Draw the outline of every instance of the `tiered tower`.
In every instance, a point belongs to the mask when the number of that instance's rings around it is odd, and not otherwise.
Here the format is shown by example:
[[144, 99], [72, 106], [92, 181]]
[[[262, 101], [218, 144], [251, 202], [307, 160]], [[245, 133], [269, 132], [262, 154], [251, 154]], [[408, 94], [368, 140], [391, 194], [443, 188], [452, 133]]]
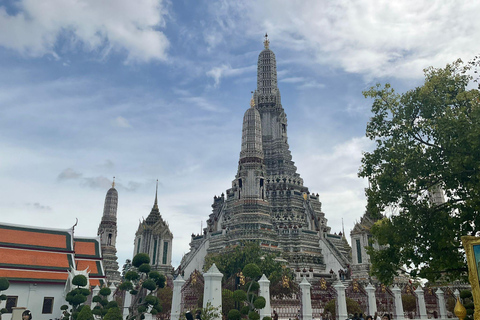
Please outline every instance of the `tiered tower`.
[[150, 213], [145, 220], [141, 221], [135, 235], [134, 255], [141, 253], [146, 253], [150, 256], [152, 269], [164, 273], [166, 277], [171, 277], [174, 268], [171, 266], [172, 248], [172, 244], [173, 236], [167, 223], [161, 217], [158, 205], [158, 179], [156, 189], [154, 204]]
[[100, 238], [101, 247], [105, 271], [108, 281], [114, 283], [120, 283], [121, 279], [118, 269], [119, 268], [116, 255], [117, 219], [118, 191], [115, 188], [115, 181], [113, 181], [112, 186], [108, 191], [106, 195], [103, 214], [101, 222], [99, 226], [97, 234]]
[[242, 145], [237, 174], [232, 183], [232, 187], [219, 197], [214, 197], [213, 211], [209, 218], [203, 235], [192, 235], [191, 250], [182, 260], [180, 268], [187, 275], [195, 269], [201, 269], [204, 256], [208, 253], [220, 253], [245, 240], [256, 240], [265, 250], [281, 252], [291, 268], [299, 273], [308, 272], [312, 275], [329, 275], [330, 270], [346, 269], [351, 261], [349, 244], [343, 237], [331, 234], [317, 194], [311, 194], [298, 173], [289, 150], [287, 131], [287, 118], [281, 103], [281, 98], [277, 83], [277, 75], [275, 54], [270, 50], [268, 37], [265, 36], [264, 49], [259, 55], [257, 73], [257, 89], [254, 91], [250, 109], [245, 112], [242, 134]]

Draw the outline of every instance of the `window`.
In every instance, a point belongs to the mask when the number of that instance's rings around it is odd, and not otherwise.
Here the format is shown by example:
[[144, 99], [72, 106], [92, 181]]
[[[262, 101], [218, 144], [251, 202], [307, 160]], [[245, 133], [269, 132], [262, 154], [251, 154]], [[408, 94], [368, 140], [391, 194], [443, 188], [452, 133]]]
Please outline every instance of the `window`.
[[357, 239], [356, 241], [357, 255], [357, 259], [358, 263], [362, 263], [362, 254], [361, 250], [360, 239]]
[[7, 309], [7, 313], [12, 313], [12, 309], [13, 307], [17, 307], [17, 304], [18, 296], [7, 296], [6, 301], [6, 303], [5, 308]]
[[54, 297], [45, 297], [43, 302], [42, 313], [43, 314], [51, 314], [53, 310]]
[[163, 256], [162, 260], [162, 264], [167, 264], [168, 247], [168, 242], [165, 241], [164, 244]]
[[141, 238], [141, 237], [138, 238], [137, 249], [137, 254], [140, 253]]
[[153, 254], [152, 265], [156, 265], [157, 264], [156, 260], [157, 252], [157, 239], [155, 239], [154, 242]]

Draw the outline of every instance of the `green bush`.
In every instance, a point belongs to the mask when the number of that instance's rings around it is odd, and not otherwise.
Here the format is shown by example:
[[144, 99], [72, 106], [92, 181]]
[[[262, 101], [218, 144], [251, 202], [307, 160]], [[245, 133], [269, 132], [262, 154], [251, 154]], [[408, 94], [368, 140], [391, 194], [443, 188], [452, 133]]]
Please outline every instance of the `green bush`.
[[123, 317], [120, 308], [116, 307], [112, 307], [114, 308], [110, 308], [106, 314], [103, 320], [123, 320]]
[[111, 289], [107, 287], [103, 287], [105, 288], [101, 288], [99, 292], [99, 294], [106, 297], [110, 295], [111, 293]]
[[228, 313], [227, 318], [229, 320], [239, 320], [241, 319], [241, 315], [240, 311], [239, 311], [235, 309], [231, 309]]
[[142, 283], [142, 287], [148, 290], [152, 291], [156, 289], [156, 283], [155, 281], [151, 279], [147, 279]]
[[88, 281], [86, 277], [82, 275], [76, 275], [72, 280], [72, 284], [81, 287], [83, 287], [87, 285]]
[[240, 310], [241, 314], [246, 315], [250, 312], [250, 310], [249, 306], [242, 306]]
[[262, 319], [263, 320], [272, 320], [272, 318], [267, 316]]
[[149, 264], [150, 262], [150, 257], [145, 253], [140, 253], [136, 255], [135, 256], [132, 261], [132, 264], [133, 266], [138, 268], [139, 267], [143, 264]]
[[254, 311], [250, 311], [248, 314], [248, 318], [251, 320], [259, 320], [260, 318], [260, 316], [258, 312]]
[[247, 299], [247, 295], [245, 291], [241, 290], [236, 290], [233, 294], [233, 299], [237, 302], [242, 302], [246, 300]]
[[257, 297], [254, 301], [254, 307], [257, 309], [261, 309], [265, 307], [266, 303], [266, 301], [264, 297], [258, 296], [260, 297]]
[[249, 263], [251, 264], [247, 264], [243, 269], [243, 274], [247, 277], [254, 279], [261, 276], [261, 271], [259, 267], [255, 264], [253, 263]]
[[3, 291], [8, 289], [10, 284], [9, 283], [8, 279], [7, 279], [3, 277], [1, 278], [0, 279], [0, 291]]
[[157, 304], [159, 300], [158, 299], [157, 297], [151, 295], [147, 295], [145, 298], [145, 302], [152, 306]]
[[128, 271], [125, 275], [125, 279], [131, 281], [133, 281], [139, 279], [139, 276], [137, 272], [133, 271]]
[[147, 263], [143, 263], [145, 264], [140, 265], [138, 269], [140, 271], [138, 272], [149, 273], [151, 270], [151, 266]]
[[81, 310], [76, 319], [77, 320], [94, 320], [94, 317], [90, 308], [91, 307], [87, 305], [83, 305], [85, 306], [82, 306]]

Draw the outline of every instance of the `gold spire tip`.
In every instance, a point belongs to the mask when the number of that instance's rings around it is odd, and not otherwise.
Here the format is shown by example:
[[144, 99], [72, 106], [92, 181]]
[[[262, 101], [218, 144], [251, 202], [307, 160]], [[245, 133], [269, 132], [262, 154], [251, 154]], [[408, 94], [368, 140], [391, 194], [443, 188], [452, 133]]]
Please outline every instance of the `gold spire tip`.
[[115, 175], [113, 178], [112, 184], [112, 188], [116, 187], [115, 186]]
[[255, 106], [255, 102], [254, 98], [253, 91], [251, 91], [252, 95], [252, 97], [250, 103], [251, 108], [254, 108]]
[[268, 34], [266, 32], [265, 36], [264, 45], [265, 49], [268, 49], [269, 48], [269, 44], [270, 42], [268, 38]]

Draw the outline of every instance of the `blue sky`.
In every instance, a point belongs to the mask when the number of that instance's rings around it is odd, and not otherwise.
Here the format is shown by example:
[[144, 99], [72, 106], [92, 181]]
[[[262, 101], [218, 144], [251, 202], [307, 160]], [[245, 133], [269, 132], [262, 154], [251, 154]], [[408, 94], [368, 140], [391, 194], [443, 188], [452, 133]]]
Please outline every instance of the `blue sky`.
[[120, 265], [132, 255], [134, 234], [141, 219], [149, 214], [154, 201], [155, 181], [159, 178], [159, 207], [174, 236], [172, 264], [176, 267], [188, 247], [191, 233], [197, 233], [210, 213], [213, 197], [229, 188], [236, 172], [241, 140], [242, 117], [256, 84], [256, 65], [265, 32], [269, 34], [271, 49], [275, 52], [282, 103], [288, 118], [289, 145], [299, 172], [312, 192], [319, 193], [325, 214], [333, 231], [340, 232], [343, 217], [347, 233], [364, 212], [366, 182], [357, 178], [362, 151], [370, 150], [373, 144], [364, 137], [371, 102], [363, 98], [362, 91], [377, 83], [389, 82], [401, 92], [422, 83], [423, 67], [440, 67], [459, 58], [470, 60], [479, 50], [474, 44], [480, 39], [480, 3], [473, 1], [380, 1], [376, 0], [342, 1], [218, 1], [110, 0], [102, 1], [28, 0], [0, 1], [0, 209], [2, 222], [69, 229], [79, 218], [76, 235], [95, 236], [102, 215], [104, 197], [115, 175], [119, 194], [117, 247]]

